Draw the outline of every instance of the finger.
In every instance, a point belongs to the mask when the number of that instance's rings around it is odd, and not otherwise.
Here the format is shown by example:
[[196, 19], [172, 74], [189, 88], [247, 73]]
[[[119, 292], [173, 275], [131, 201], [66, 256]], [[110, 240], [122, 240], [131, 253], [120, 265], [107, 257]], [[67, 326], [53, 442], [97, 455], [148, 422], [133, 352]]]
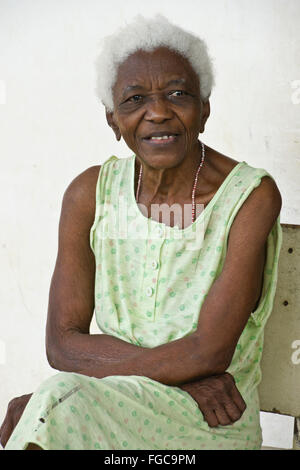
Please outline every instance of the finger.
[[231, 390], [230, 394], [232, 398], [232, 399], [238, 408], [242, 413], [244, 412], [247, 406], [245, 402], [237, 388], [234, 386]]
[[221, 406], [220, 406], [216, 408], [215, 407], [214, 411], [220, 425], [224, 426], [232, 424], [232, 421], [225, 408]]
[[205, 410], [201, 410], [203, 414], [203, 416], [205, 420], [210, 427], [217, 427], [219, 424], [219, 422], [214, 410], [206, 409]]
[[237, 406], [233, 401], [231, 401], [224, 404], [224, 407], [228, 415], [232, 422], [233, 423], [240, 419], [243, 413]]

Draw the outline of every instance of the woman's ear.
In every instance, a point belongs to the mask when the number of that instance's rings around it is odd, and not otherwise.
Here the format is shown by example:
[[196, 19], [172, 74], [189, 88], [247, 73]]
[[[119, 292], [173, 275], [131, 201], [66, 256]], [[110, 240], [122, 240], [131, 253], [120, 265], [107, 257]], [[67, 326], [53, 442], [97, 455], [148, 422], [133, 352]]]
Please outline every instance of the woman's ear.
[[108, 124], [113, 130], [115, 134], [117, 141], [120, 141], [121, 139], [121, 134], [119, 128], [116, 123], [114, 119], [113, 112], [107, 111], [106, 109], [106, 119]]
[[205, 128], [205, 125], [207, 120], [210, 115], [210, 103], [208, 99], [205, 103], [203, 103], [202, 113], [201, 120], [201, 127], [200, 132], [203, 133]]

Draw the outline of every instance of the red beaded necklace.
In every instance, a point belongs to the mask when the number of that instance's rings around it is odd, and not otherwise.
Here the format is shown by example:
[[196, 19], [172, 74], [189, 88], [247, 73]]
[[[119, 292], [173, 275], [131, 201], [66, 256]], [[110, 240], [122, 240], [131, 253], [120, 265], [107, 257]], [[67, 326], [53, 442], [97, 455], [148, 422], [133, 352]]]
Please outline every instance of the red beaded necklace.
[[[202, 148], [202, 158], [198, 168], [196, 174], [192, 190], [192, 223], [194, 222], [195, 218], [195, 193], [197, 184], [198, 176], [200, 170], [203, 165], [205, 157], [205, 149], [204, 144], [200, 141]], [[136, 197], [136, 202], [138, 202], [138, 198], [141, 181], [142, 173], [142, 165], [141, 163], [139, 177], [137, 188]]]

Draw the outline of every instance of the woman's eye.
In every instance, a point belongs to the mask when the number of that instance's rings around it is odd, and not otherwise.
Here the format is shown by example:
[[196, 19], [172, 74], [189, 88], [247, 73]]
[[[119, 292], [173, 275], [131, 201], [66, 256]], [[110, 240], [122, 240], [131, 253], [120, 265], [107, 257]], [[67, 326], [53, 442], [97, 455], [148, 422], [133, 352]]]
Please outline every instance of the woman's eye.
[[170, 93], [172, 95], [177, 94], [174, 96], [182, 96], [187, 93], [183, 92], [185, 91], [180, 90], [176, 90]]
[[128, 101], [134, 102], [135, 103], [139, 103], [137, 102], [141, 101], [142, 97], [141, 95], [135, 95], [131, 97], [130, 97]]

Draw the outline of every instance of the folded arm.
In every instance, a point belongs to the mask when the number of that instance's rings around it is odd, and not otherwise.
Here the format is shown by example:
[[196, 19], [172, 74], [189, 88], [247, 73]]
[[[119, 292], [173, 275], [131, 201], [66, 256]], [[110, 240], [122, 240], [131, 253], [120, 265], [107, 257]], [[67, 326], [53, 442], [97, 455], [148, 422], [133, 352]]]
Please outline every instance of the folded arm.
[[225, 372], [230, 364], [237, 342], [260, 294], [267, 238], [281, 210], [281, 197], [275, 182], [267, 176], [263, 178], [260, 185], [252, 192], [239, 211], [230, 230], [227, 255], [222, 273], [212, 286], [202, 306], [197, 330], [189, 336], [152, 348], [143, 348], [106, 334], [90, 335], [89, 328], [94, 308], [95, 259], [89, 245], [89, 231], [94, 219], [95, 207], [95, 187], [100, 167], [92, 167], [77, 177], [66, 190], [63, 201], [59, 229], [59, 243], [58, 254], [50, 288], [46, 341], [47, 354], [50, 365], [59, 370], [79, 373], [99, 378], [111, 375], [137, 375], [146, 376], [168, 385], [178, 385]]
[[139, 364], [141, 370], [152, 370], [156, 367], [155, 375], [158, 381], [174, 385], [201, 379], [201, 378], [224, 373], [230, 365], [238, 340], [261, 294], [268, 236], [280, 213], [282, 201], [280, 193], [274, 181], [269, 177], [264, 177], [258, 187], [253, 190], [238, 212], [232, 224], [229, 234], [227, 252], [222, 272], [212, 285], [201, 308], [197, 329], [191, 336], [158, 347], [151, 351], [147, 350], [140, 355]]

